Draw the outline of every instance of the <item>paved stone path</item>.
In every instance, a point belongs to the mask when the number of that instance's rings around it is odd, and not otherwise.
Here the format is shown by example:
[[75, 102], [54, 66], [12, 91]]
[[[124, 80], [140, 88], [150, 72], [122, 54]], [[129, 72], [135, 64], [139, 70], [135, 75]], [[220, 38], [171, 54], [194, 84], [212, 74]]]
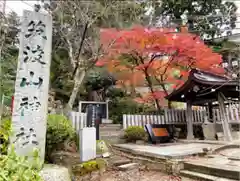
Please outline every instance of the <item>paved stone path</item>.
[[240, 148], [228, 148], [230, 149], [225, 149], [219, 152], [219, 154], [220, 154], [227, 157], [233, 157], [237, 159], [239, 159], [240, 162]]
[[[214, 150], [222, 145], [209, 144], [205, 143], [188, 143], [182, 144], [174, 143], [176, 144], [154, 145], [147, 145], [125, 144], [120, 144], [116, 146], [123, 148], [132, 152], [142, 154], [142, 155], [147, 154], [152, 156], [161, 157], [183, 158], [184, 160], [189, 162], [193, 164], [206, 166], [215, 169], [215, 168], [220, 170], [222, 169], [232, 171], [239, 172], [240, 168], [240, 160], [237, 159], [240, 158], [240, 148], [227, 148], [218, 152], [217, 154], [206, 156], [208, 157], [201, 157], [195, 156], [199, 153], [202, 153], [204, 148], [207, 148], [207, 150]], [[130, 178], [134, 178], [133, 181], [137, 180], [141, 181], [150, 180], [163, 180], [172, 180], [167, 178], [163, 173], [155, 172], [157, 173], [151, 172], [149, 176], [147, 172], [140, 172], [139, 175], [134, 175]], [[193, 180], [186, 178], [182, 178], [181, 181], [193, 181]], [[113, 179], [112, 177], [113, 181], [116, 181]]]
[[[231, 174], [235, 179], [238, 178], [237, 180], [240, 180], [240, 148], [224, 148], [226, 149], [217, 152], [217, 153], [203, 157], [196, 158], [189, 158], [183, 159], [188, 162], [185, 164], [191, 164], [191, 167], [187, 166], [189, 167], [184, 171], [195, 171], [194, 168], [198, 169], [198, 174], [206, 174], [204, 177], [210, 177], [212, 176], [207, 174], [211, 174], [212, 174], [219, 177], [220, 178], [216, 180], [229, 180], [220, 177], [230, 178], [228, 174], [232, 173]], [[190, 175], [192, 174], [191, 172]], [[227, 174], [222, 174], [225, 173]]]
[[195, 163], [197, 165], [203, 165], [214, 168], [219, 169], [217, 168], [221, 169], [235, 171], [240, 171], [240, 161], [229, 160], [227, 157], [219, 156], [221, 155], [217, 155], [212, 158], [200, 158], [192, 160], [186, 160], [191, 163]]
[[[194, 160], [200, 164], [205, 165], [222, 168], [227, 168], [225, 169], [240, 171], [240, 148], [226, 148], [222, 150], [213, 155], [209, 155], [209, 156], [204, 158], [192, 159], [193, 162]], [[187, 160], [191, 160], [191, 157], [190, 159]]]

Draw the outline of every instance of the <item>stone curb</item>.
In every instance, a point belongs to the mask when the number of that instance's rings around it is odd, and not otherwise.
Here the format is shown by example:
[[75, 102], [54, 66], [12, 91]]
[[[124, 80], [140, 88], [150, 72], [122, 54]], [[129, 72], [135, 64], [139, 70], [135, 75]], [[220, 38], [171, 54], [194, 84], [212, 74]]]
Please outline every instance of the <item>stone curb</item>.
[[125, 156], [132, 160], [134, 162], [139, 162], [144, 165], [146, 165], [147, 169], [153, 171], [161, 171], [166, 173], [170, 173], [179, 174], [181, 169], [183, 169], [183, 166], [184, 160], [176, 159], [175, 158], [161, 157], [159, 155], [151, 154], [147, 153], [120, 147], [116, 145], [113, 145], [111, 146], [117, 150], [124, 152], [132, 156]]

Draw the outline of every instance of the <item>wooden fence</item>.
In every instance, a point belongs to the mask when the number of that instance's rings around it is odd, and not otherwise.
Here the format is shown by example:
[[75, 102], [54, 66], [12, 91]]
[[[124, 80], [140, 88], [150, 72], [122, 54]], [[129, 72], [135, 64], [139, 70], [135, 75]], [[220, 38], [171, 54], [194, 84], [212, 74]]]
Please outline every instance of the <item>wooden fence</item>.
[[[132, 115], [124, 114], [123, 117], [123, 128], [125, 129], [130, 126], [143, 126], [146, 124], [186, 124], [186, 110], [174, 109], [165, 109], [163, 115]], [[205, 110], [193, 110], [193, 123], [196, 124], [200, 124], [205, 121], [204, 120], [207, 115]]]
[[77, 132], [81, 129], [85, 127], [86, 127], [87, 123], [87, 117], [86, 113], [74, 112], [72, 111], [71, 113], [70, 111], [69, 118], [71, 121], [74, 128]]
[[[136, 115], [124, 114], [123, 117], [123, 128], [125, 129], [130, 126], [143, 126], [146, 124], [186, 124], [186, 110], [170, 109], [166, 109], [163, 115]], [[229, 119], [229, 123], [234, 124], [240, 124], [240, 114], [239, 107], [234, 105], [235, 106], [230, 106], [226, 107], [226, 113]], [[193, 124], [201, 124], [206, 120], [208, 120], [208, 112], [203, 109], [201, 110], [193, 110]], [[221, 120], [222, 120], [219, 109], [213, 109], [213, 121], [217, 123], [217, 124], [221, 124]]]
[[[240, 111], [238, 106], [234, 105], [232, 106], [226, 107], [226, 115], [227, 115], [229, 119], [229, 123], [236, 123], [236, 124], [240, 123]], [[220, 124], [222, 119], [221, 117], [220, 110], [218, 109], [213, 109], [213, 121]]]
[[[174, 109], [166, 109], [163, 115], [136, 115], [124, 114], [123, 117], [123, 128], [125, 129], [130, 126], [143, 126], [146, 124], [186, 124], [186, 110]], [[69, 116], [69, 118], [72, 122], [73, 127], [78, 131], [87, 125], [86, 113], [72, 112], [71, 112]], [[226, 106], [226, 111], [227, 115], [229, 118], [230, 123], [233, 123], [240, 124], [240, 115], [239, 106], [237, 105], [232, 105], [227, 107]], [[208, 113], [203, 109], [201, 110], [193, 110], [193, 124], [201, 124], [206, 120], [204, 119], [208, 119]], [[213, 121], [219, 124], [221, 124], [222, 119], [220, 115], [220, 110], [218, 109], [213, 109]]]

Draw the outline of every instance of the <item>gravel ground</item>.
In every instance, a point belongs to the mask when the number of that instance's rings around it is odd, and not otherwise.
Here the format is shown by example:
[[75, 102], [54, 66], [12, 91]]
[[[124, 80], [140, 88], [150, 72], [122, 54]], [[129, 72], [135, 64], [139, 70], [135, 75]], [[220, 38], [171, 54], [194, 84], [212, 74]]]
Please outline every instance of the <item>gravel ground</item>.
[[186, 178], [176, 178], [169, 176], [166, 175], [160, 172], [148, 171], [130, 171], [126, 172], [118, 171], [112, 171], [108, 172], [105, 172], [101, 178], [100, 181], [197, 181], [195, 180], [194, 180]]
[[110, 158], [107, 159], [109, 166], [105, 172], [101, 174], [100, 179], [99, 177], [95, 177], [95, 179], [93, 175], [88, 178], [82, 180], [81, 178], [76, 178], [76, 181], [103, 181], [198, 181], [196, 180], [182, 177], [178, 177], [170, 176], [166, 174], [159, 171], [153, 171], [144, 169], [144, 165], [140, 165], [134, 169], [133, 170], [121, 171], [114, 166], [110, 166], [114, 161], [115, 160], [121, 160], [128, 159], [128, 154], [116, 150], [112, 150], [112, 154]]
[[[166, 174], [159, 171], [153, 171], [136, 168], [138, 169], [130, 170], [126, 171], [112, 170], [111, 169], [103, 173], [103, 174], [101, 177], [100, 181], [198, 181], [192, 179], [181, 177], [182, 178], [178, 177], [170, 176]], [[114, 159], [114, 155], [121, 158], [122, 159], [126, 158], [127, 154], [120, 151], [114, 150], [112, 150], [114, 154], [112, 156], [108, 161], [108, 162], [112, 162]]]

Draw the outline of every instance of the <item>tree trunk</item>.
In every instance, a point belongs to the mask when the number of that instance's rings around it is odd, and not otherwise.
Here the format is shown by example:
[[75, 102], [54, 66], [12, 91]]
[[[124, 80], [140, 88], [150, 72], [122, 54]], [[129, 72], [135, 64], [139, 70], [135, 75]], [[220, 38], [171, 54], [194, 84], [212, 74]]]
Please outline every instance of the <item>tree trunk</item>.
[[76, 72], [75, 76], [74, 77], [74, 86], [70, 97], [68, 102], [67, 107], [68, 109], [72, 109], [73, 105], [75, 101], [80, 87], [82, 83], [85, 76], [86, 72], [84, 69], [82, 72], [80, 67], [79, 67]]
[[[154, 98], [157, 108], [158, 112], [160, 113], [161, 111], [161, 107], [158, 100]], [[153, 93], [153, 92], [152, 91], [152, 93]]]
[[103, 101], [101, 97], [101, 93], [100, 95], [97, 90], [89, 90], [88, 101], [102, 102]]
[[[133, 98], [134, 97], [136, 96], [135, 83], [135, 78], [133, 75], [130, 80], [130, 94]], [[135, 69], [131, 68], [131, 72], [134, 76], [134, 70]]]
[[130, 90], [131, 88], [130, 93], [130, 94], [133, 98], [134, 97], [136, 96], [136, 92], [134, 84], [133, 86], [132, 84]]
[[[168, 94], [168, 92], [164, 84], [161, 84], [162, 88], [164, 91], [167, 96]], [[167, 99], [168, 103], [168, 109], [171, 109], [172, 107], [172, 102], [168, 100]]]
[[168, 109], [171, 109], [172, 107], [172, 102], [168, 100]]
[[[145, 74], [146, 80], [150, 89], [151, 93], [154, 94], [154, 91], [152, 82], [148, 73], [146, 71], [144, 72]], [[161, 107], [158, 100], [154, 98], [155, 103], [157, 107], [157, 109], [159, 112], [160, 114], [161, 108]]]

